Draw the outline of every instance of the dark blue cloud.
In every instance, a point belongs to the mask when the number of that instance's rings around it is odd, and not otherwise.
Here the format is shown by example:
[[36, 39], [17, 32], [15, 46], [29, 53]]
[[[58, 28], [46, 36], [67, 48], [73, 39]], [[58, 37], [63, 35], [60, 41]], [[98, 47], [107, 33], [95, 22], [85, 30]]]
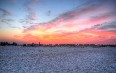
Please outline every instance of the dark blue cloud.
[[91, 28], [95, 29], [98, 29], [108, 31], [116, 31], [116, 21], [111, 21], [113, 22], [106, 22], [102, 24], [95, 25], [95, 26]]
[[[93, 11], [98, 9], [102, 7], [109, 9], [109, 13], [104, 14], [105, 17], [107, 17], [111, 16], [116, 17], [116, 8], [115, 10], [116, 6], [116, 0], [88, 0], [84, 3], [83, 3], [75, 8], [75, 9], [72, 10], [60, 15], [58, 18], [63, 18], [65, 20], [77, 18], [80, 18], [81, 16], [86, 14], [89, 13], [90, 9], [92, 11], [93, 9]], [[103, 17], [103, 15], [100, 16]], [[94, 16], [94, 13], [93, 14]]]
[[2, 17], [3, 19], [3, 17], [12, 15], [13, 14], [9, 11], [5, 9], [1, 8], [0, 9], [0, 17]]

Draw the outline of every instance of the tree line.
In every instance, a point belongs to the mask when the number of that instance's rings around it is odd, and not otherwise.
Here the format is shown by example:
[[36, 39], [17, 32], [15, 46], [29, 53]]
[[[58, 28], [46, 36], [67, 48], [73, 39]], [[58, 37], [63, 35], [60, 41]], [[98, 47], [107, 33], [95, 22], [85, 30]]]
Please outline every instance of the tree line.
[[17, 46], [30, 47], [42, 46], [49, 47], [58, 47], [56, 46], [60, 47], [64, 46], [65, 47], [116, 47], [116, 43], [115, 45], [106, 44], [108, 45], [104, 44], [96, 44], [98, 45], [94, 44], [41, 44], [40, 42], [37, 44], [33, 43], [29, 44], [24, 44], [20, 45], [15, 42], [10, 43], [8, 42], [0, 42], [0, 46]]
[[15, 42], [10, 43], [8, 42], [0, 42], [0, 46], [16, 46], [19, 45]]

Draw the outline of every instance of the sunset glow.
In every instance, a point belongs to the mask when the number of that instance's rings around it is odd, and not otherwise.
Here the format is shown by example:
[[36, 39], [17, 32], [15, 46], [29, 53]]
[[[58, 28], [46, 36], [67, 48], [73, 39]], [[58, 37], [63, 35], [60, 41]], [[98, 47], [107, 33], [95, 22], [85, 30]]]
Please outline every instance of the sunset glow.
[[44, 44], [91, 44], [116, 44], [116, 0], [1, 0], [0, 3], [0, 41], [6, 41], [13, 42], [13, 41], [21, 43], [38, 43], [40, 42]]

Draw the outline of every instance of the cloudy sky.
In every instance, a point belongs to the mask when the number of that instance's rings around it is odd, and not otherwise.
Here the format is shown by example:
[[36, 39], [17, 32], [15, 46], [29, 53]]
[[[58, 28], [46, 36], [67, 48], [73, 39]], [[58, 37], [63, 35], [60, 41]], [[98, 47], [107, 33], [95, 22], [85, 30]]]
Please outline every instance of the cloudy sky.
[[59, 44], [65, 43], [84, 44], [91, 44], [89, 43], [96, 44], [116, 44], [116, 0], [0, 0], [0, 41], [4, 41], [13, 42], [13, 41], [21, 43], [36, 43], [40, 42], [44, 44], [54, 44], [58, 43]]

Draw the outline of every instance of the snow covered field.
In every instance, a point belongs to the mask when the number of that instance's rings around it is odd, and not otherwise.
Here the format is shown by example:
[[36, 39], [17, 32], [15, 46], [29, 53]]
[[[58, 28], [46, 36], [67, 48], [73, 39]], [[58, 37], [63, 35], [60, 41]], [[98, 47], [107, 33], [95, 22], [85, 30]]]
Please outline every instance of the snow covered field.
[[29, 47], [15, 46], [5, 46], [7, 47], [0, 46], [0, 73], [116, 73], [116, 48], [110, 47], [95, 48], [87, 47], [83, 48], [75, 47]]

